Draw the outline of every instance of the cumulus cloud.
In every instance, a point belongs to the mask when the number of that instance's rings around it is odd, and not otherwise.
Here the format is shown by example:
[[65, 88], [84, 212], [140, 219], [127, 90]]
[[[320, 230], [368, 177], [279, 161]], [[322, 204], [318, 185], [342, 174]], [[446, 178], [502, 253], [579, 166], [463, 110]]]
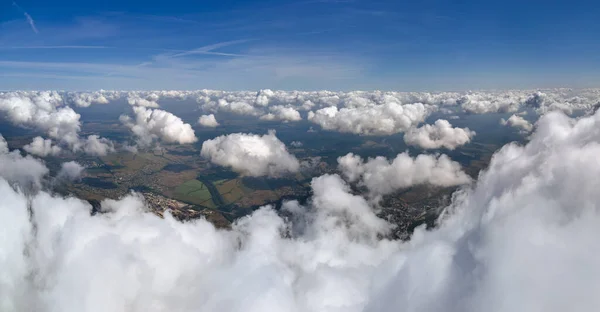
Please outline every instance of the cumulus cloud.
[[75, 112], [71, 107], [63, 106], [63, 97], [57, 92], [23, 92], [14, 92], [0, 93], [0, 112], [4, 113], [9, 121], [15, 125], [23, 127], [29, 127], [46, 132], [49, 137], [67, 146], [74, 151], [78, 151], [80, 146], [87, 140], [79, 138], [79, 133], [81, 129], [80, 115]]
[[76, 180], [80, 178], [85, 168], [81, 165], [78, 163], [74, 161], [70, 161], [61, 164], [61, 167], [57, 175], [58, 180], [59, 179], [69, 180], [71, 181]]
[[445, 187], [459, 185], [469, 183], [471, 179], [462, 170], [461, 166], [445, 155], [427, 155], [421, 154], [414, 158], [410, 157], [407, 153], [398, 154], [394, 159], [390, 161], [384, 157], [379, 156], [374, 158], [370, 158], [365, 162], [360, 156], [350, 153], [346, 155], [338, 158], [338, 168], [347, 179], [351, 182], [356, 182], [368, 188], [371, 193], [378, 195], [382, 195], [390, 193], [403, 188], [421, 184], [427, 184]]
[[55, 156], [61, 153], [61, 149], [59, 146], [53, 145], [52, 140], [48, 139], [44, 139], [38, 136], [39, 137], [35, 137], [31, 143], [22, 147], [27, 153], [38, 156], [43, 157], [50, 156], [48, 155]]
[[151, 108], [157, 108], [160, 106], [157, 102], [160, 98], [159, 94], [151, 93], [145, 94], [137, 92], [130, 92], [127, 98], [128, 104], [134, 106], [139, 106]]
[[435, 149], [444, 148], [452, 150], [469, 142], [476, 133], [468, 128], [454, 128], [447, 120], [439, 119], [432, 125], [428, 124], [418, 128], [409, 129], [404, 135], [404, 141], [409, 145], [419, 146], [424, 149]]
[[0, 109], [13, 124], [28, 127], [33, 127], [46, 132], [50, 137], [73, 145], [78, 139], [78, 133], [80, 129], [80, 115], [68, 107], [61, 106], [62, 102], [62, 97], [56, 92], [34, 92], [30, 93], [22, 92], [8, 92], [0, 96]]
[[479, 92], [466, 94], [458, 99], [458, 104], [467, 112], [477, 114], [504, 112], [516, 112], [519, 108], [523, 101], [523, 95], [519, 92], [514, 92], [508, 91], [506, 92], [496, 93], [492, 92], [492, 93]]
[[202, 144], [201, 155], [217, 165], [229, 167], [234, 171], [249, 176], [267, 176], [276, 177], [287, 173], [299, 171], [299, 161], [287, 151], [286, 145], [276, 137], [275, 131], [271, 130], [268, 134], [260, 135], [240, 133], [236, 133], [217, 137], [211, 140], [207, 140]]
[[91, 216], [89, 203], [73, 198], [62, 198], [43, 192], [28, 196], [17, 191], [0, 178], [0, 226], [5, 239], [0, 239], [0, 305], [4, 311], [307, 311], [389, 312], [403, 310], [432, 312], [593, 311], [599, 306], [600, 256], [595, 247], [600, 230], [600, 165], [597, 160], [600, 148], [600, 114], [576, 120], [552, 111], [541, 118], [531, 139], [526, 145], [509, 144], [494, 154], [489, 167], [472, 187], [457, 192], [436, 229], [417, 228], [408, 242], [385, 239], [390, 224], [376, 217], [370, 202], [350, 192], [350, 188], [337, 175], [326, 175], [312, 180], [313, 197], [305, 207], [294, 201], [285, 203], [281, 209], [292, 215], [284, 220], [272, 207], [264, 207], [234, 223], [230, 230], [217, 230], [205, 220], [183, 223], [177, 222], [167, 213], [164, 220], [149, 213], [141, 197], [134, 195], [101, 203], [101, 214]]
[[298, 148], [303, 146], [303, 143], [299, 141], [293, 141], [289, 144], [293, 147], [294, 147]]
[[20, 188], [25, 190], [38, 189], [41, 187], [42, 178], [48, 174], [49, 170], [43, 162], [29, 155], [23, 157], [18, 150], [10, 152], [6, 141], [2, 135], [0, 135], [0, 177], [5, 180], [20, 187]]
[[521, 130], [522, 132], [527, 133], [529, 132], [533, 129], [533, 125], [528, 121], [523, 118], [523, 117], [513, 114], [507, 120], [503, 119], [500, 120], [500, 124], [507, 126], [513, 127]]
[[208, 115], [203, 115], [199, 118], [198, 123], [204, 127], [214, 127], [212, 128], [219, 126], [219, 124], [216, 119], [213, 113]]
[[65, 95], [67, 102], [79, 107], [88, 107], [94, 104], [108, 104], [110, 100], [114, 99], [117, 94], [98, 91], [99, 92], [93, 92], [89, 93], [85, 92], [70, 92]]
[[382, 105], [356, 108], [345, 108], [339, 109], [333, 106], [324, 108], [308, 114], [308, 120], [320, 125], [323, 129], [366, 135], [387, 135], [405, 131], [410, 128], [415, 126], [423, 121], [430, 113], [432, 108], [421, 103], [401, 105], [393, 102]]
[[302, 120], [299, 112], [295, 109], [291, 107], [277, 106], [272, 106], [269, 113], [260, 117], [260, 119], [267, 120], [293, 121], [298, 121]]
[[157, 109], [150, 109], [143, 107], [133, 107], [133, 111], [135, 115], [134, 119], [123, 114], [120, 118], [121, 122], [126, 126], [130, 128], [133, 133], [137, 138], [138, 144], [145, 147], [150, 145], [154, 140], [159, 139], [166, 143], [190, 144], [197, 141], [194, 131], [190, 125], [184, 122], [178, 117], [166, 111]]
[[115, 151], [113, 142], [108, 139], [100, 137], [96, 135], [89, 135], [86, 139], [82, 139], [75, 145], [74, 150], [77, 151], [82, 151], [88, 155], [97, 156], [104, 156], [110, 153]]
[[9, 150], [8, 144], [2, 135], [0, 133], [0, 154], [6, 154], [10, 151]]

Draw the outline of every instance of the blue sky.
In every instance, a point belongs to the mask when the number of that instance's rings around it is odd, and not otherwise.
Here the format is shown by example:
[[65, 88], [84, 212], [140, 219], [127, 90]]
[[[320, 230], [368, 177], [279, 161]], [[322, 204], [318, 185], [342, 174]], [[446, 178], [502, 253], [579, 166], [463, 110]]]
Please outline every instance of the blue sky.
[[0, 2], [0, 90], [19, 89], [95, 90], [100, 89], [196, 89], [255, 90], [260, 88], [311, 90], [319, 89], [346, 90], [456, 90], [554, 87], [592, 87], [600, 85], [600, 4], [592, 1], [475, 1], [363, 1], [359, 0], [251, 1], [30, 1]]

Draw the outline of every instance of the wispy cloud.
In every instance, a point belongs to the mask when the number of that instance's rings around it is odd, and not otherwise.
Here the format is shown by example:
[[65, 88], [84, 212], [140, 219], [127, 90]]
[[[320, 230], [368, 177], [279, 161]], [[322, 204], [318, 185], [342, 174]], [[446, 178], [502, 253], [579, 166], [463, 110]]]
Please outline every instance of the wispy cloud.
[[343, 58], [340, 54], [310, 53], [301, 53], [291, 54], [285, 51], [250, 50], [247, 56], [231, 58], [203, 59], [179, 58], [161, 58], [141, 64], [123, 63], [91, 63], [55, 62], [0, 61], [0, 71], [13, 77], [47, 79], [42, 85], [47, 86], [59, 80], [64, 74], [64, 78], [75, 82], [78, 75], [88, 82], [78, 82], [69, 88], [87, 89], [92, 88], [119, 88], [123, 82], [130, 88], [171, 88], [196, 89], [200, 88], [231, 89], [262, 88], [266, 86], [283, 89], [298, 88], [317, 88], [326, 83], [332, 88], [338, 88], [362, 75], [364, 60]]
[[251, 41], [251, 39], [242, 39], [240, 40], [235, 40], [217, 43], [216, 44], [208, 45], [195, 49], [172, 55], [170, 57], [179, 57], [191, 55], [201, 54], [210, 55], [233, 56], [244, 56], [240, 54], [228, 53], [219, 52], [213, 51], [220, 48], [237, 44], [245, 43], [246, 42]]
[[39, 33], [34, 20], [31, 16], [30, 14], [29, 14], [23, 9], [15, 2], [13, 0], [13, 5], [23, 13], [27, 21], [31, 28], [36, 34]]
[[105, 46], [96, 46], [76, 45], [57, 45], [53, 46], [16, 46], [4, 47], [0, 47], [0, 49], [8, 49], [12, 50], [21, 49], [104, 49], [111, 48], [113, 47]]
[[35, 22], [31, 16], [26, 12], [24, 12], [24, 16], [25, 16], [28, 22], [32, 29], [36, 34], [39, 33], [39, 32], [35, 24]]

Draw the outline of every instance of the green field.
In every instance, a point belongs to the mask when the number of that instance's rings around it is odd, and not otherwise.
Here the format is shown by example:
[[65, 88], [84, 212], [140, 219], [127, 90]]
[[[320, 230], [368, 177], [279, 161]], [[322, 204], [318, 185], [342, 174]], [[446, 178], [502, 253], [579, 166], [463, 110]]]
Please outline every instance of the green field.
[[212, 201], [210, 192], [209, 191], [202, 182], [194, 179], [185, 182], [176, 187], [174, 194], [176, 199], [186, 202], [203, 206], [211, 208], [214, 208], [214, 205]]

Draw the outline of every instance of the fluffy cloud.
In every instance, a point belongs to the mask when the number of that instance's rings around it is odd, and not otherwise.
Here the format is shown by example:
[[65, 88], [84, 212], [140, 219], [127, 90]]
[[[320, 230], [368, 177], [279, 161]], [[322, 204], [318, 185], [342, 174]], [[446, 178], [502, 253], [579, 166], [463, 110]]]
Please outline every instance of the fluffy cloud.
[[79, 150], [79, 146], [86, 144], [85, 139], [80, 139], [79, 134], [81, 128], [80, 115], [75, 112], [71, 107], [63, 106], [63, 97], [57, 92], [20, 92], [14, 92], [0, 93], [0, 112], [4, 113], [9, 121], [15, 125], [25, 127], [31, 127], [46, 132], [49, 137], [67, 146], [74, 151]]
[[214, 127], [212, 128], [219, 126], [219, 124], [216, 119], [213, 113], [208, 115], [203, 115], [199, 118], [198, 123], [204, 127]]
[[432, 312], [519, 311], [593, 311], [599, 306], [600, 254], [595, 248], [600, 230], [600, 165], [597, 160], [600, 148], [600, 114], [575, 120], [554, 111], [541, 118], [529, 143], [525, 145], [509, 144], [498, 151], [473, 187], [457, 192], [436, 229], [417, 228], [408, 243], [384, 238], [391, 225], [376, 217], [369, 201], [351, 193], [349, 187], [336, 175], [326, 175], [312, 180], [313, 196], [307, 207], [295, 202], [286, 202], [282, 207], [291, 217], [283, 219], [270, 207], [264, 207], [237, 221], [230, 230], [217, 230], [204, 220], [180, 224], [168, 214], [162, 219], [148, 212], [141, 197], [133, 195], [117, 200], [107, 200], [101, 203], [102, 214], [91, 216], [88, 202], [72, 198], [62, 198], [43, 192], [28, 196], [16, 191], [0, 178], [0, 227], [5, 239], [0, 239], [0, 306], [2, 311], [251, 311], [316, 311], [383, 312], [405, 310]]
[[108, 104], [110, 100], [114, 100], [118, 95], [110, 91], [110, 93], [104, 92], [94, 92], [90, 93], [82, 92], [70, 92], [65, 95], [67, 102], [79, 107], [88, 107], [94, 104]]
[[194, 131], [190, 125], [184, 122], [178, 117], [166, 111], [157, 109], [148, 109], [144, 107], [133, 107], [135, 118], [124, 115], [120, 117], [121, 122], [132, 130], [133, 134], [137, 137], [138, 144], [142, 146], [149, 146], [153, 140], [159, 139], [166, 143], [170, 143], [189, 144], [197, 141]]
[[10, 151], [9, 150], [8, 144], [2, 135], [0, 133], [0, 154], [6, 154]]
[[501, 112], [516, 112], [524, 101], [523, 96], [520, 92], [514, 92], [508, 91], [501, 93], [486, 93], [480, 92], [467, 94], [461, 97], [458, 102], [465, 111], [470, 113], [479, 114]]
[[59, 154], [61, 151], [60, 147], [52, 144], [52, 140], [48, 139], [44, 139], [38, 136], [39, 137], [35, 137], [31, 143], [22, 147], [27, 153], [41, 157], [45, 157], [50, 155], [54, 156]]
[[86, 139], [82, 139], [75, 145], [74, 150], [77, 151], [82, 151], [88, 155], [97, 156], [104, 156], [110, 153], [115, 151], [113, 142], [105, 138], [102, 138], [96, 135], [90, 135]]
[[299, 169], [299, 163], [297, 159], [287, 151], [285, 144], [280, 141], [276, 136], [274, 130], [265, 135], [259, 135], [240, 133], [236, 133], [217, 137], [211, 140], [207, 140], [202, 144], [201, 155], [217, 165], [229, 167], [234, 171], [249, 176], [267, 176], [276, 177], [289, 172], [297, 172]]
[[50, 137], [61, 141], [71, 145], [78, 141], [78, 133], [80, 130], [80, 115], [78, 114], [69, 107], [61, 107], [62, 98], [57, 92], [37, 92], [33, 93], [13, 92], [0, 95], [0, 112], [5, 113], [9, 121], [16, 125], [35, 128], [46, 132]]
[[137, 92], [132, 92], [128, 95], [127, 100], [128, 104], [134, 106], [139, 106], [153, 108], [158, 108], [159, 106], [160, 105], [156, 102], [161, 98], [158, 94], [152, 93], [145, 94]]
[[269, 113], [260, 117], [260, 119], [267, 120], [271, 120], [292, 121], [298, 121], [302, 120], [299, 112], [295, 109], [291, 107], [277, 106], [272, 106]]
[[[12, 184], [15, 184], [19, 187], [24, 190], [39, 189], [41, 186], [42, 178], [50, 172], [43, 162], [28, 155], [23, 157], [18, 150], [16, 150], [9, 152], [8, 146], [3, 136], [0, 134], [0, 177]], [[0, 307], [2, 306], [0, 301]]]
[[409, 129], [404, 135], [404, 141], [409, 145], [419, 146], [424, 149], [434, 149], [445, 148], [452, 150], [469, 142], [476, 133], [466, 128], [454, 128], [447, 120], [439, 119], [432, 125], [427, 124], [419, 128]]
[[365, 162], [360, 156], [350, 153], [346, 155], [338, 158], [339, 169], [348, 180], [352, 182], [358, 181], [362, 185], [368, 188], [373, 194], [380, 195], [391, 193], [399, 189], [421, 184], [427, 184], [445, 187], [469, 183], [471, 179], [462, 170], [460, 164], [453, 161], [445, 155], [419, 155], [415, 158], [410, 157], [407, 153], [398, 154], [396, 158], [390, 161], [383, 157], [370, 158]]
[[500, 122], [502, 125], [507, 126], [513, 127], [519, 129], [523, 132], [527, 133], [531, 131], [533, 129], [533, 125], [522, 117], [514, 114], [511, 117], [506, 120], [501, 118]]
[[325, 129], [365, 135], [387, 135], [404, 131], [424, 121], [433, 108], [419, 103], [402, 105], [395, 103], [388, 103], [383, 105], [355, 108], [347, 108], [339, 109], [333, 106], [321, 109], [314, 112], [309, 112], [308, 119]]
[[70, 181], [76, 180], [80, 178], [85, 168], [78, 163], [74, 161], [70, 161], [61, 164], [61, 168], [57, 174], [57, 178], [59, 179], [72, 180]]

